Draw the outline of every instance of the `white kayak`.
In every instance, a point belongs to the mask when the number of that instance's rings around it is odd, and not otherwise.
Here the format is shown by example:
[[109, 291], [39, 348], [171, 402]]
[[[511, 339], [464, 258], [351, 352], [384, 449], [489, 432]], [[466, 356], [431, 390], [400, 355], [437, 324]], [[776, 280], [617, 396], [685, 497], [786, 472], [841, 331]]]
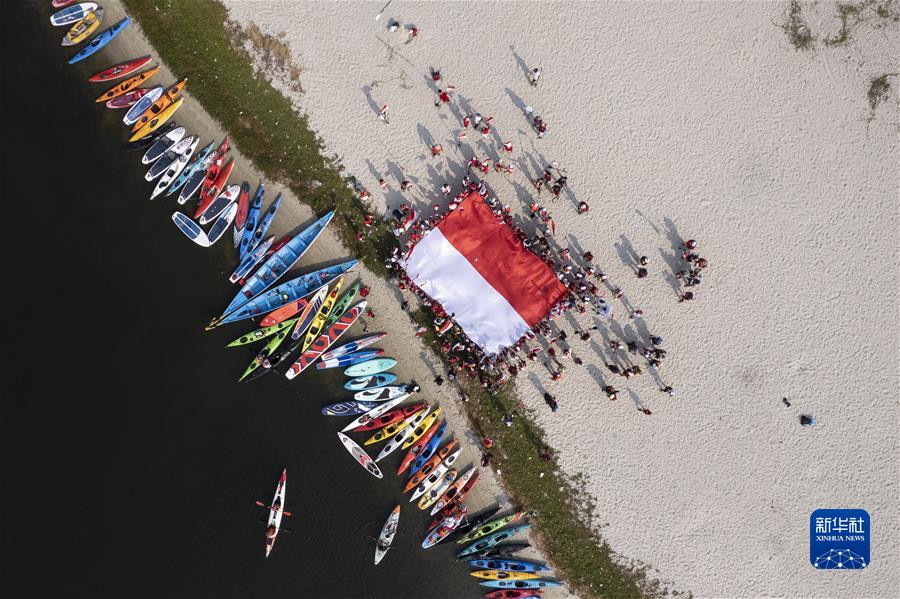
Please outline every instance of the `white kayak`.
[[450, 468], [463, 449], [460, 448], [446, 457], [443, 462], [430, 473], [427, 478], [420, 483], [416, 488], [409, 502], [411, 502], [417, 499], [438, 483], [443, 476]]
[[401, 385], [399, 386], [390, 386], [360, 391], [354, 394], [354, 399], [361, 401], [386, 401], [408, 393], [406, 386]]
[[362, 415], [346, 426], [342, 431], [345, 432], [362, 425], [383, 414], [390, 409], [398, 405], [408, 397], [407, 393], [396, 398], [381, 404], [377, 407]]
[[161, 97], [164, 90], [163, 86], [159, 85], [152, 88], [132, 106], [129, 109], [123, 118], [124, 125], [133, 125], [147, 109]]
[[458, 474], [457, 469], [449, 469], [440, 480], [422, 495], [419, 501], [418, 506], [421, 510], [425, 510], [433, 504], [450, 486], [455, 480]]
[[[184, 142], [191, 138], [184, 139], [175, 146], [175, 150], [178, 155], [174, 162], [165, 171], [156, 185], [150, 197], [151, 200], [155, 198], [168, 188], [171, 183], [175, 180], [185, 167], [193, 155], [199, 143], [199, 136], [186, 144]], [[185, 147], [179, 148], [183, 143]]]
[[374, 460], [377, 462], [384, 458], [400, 447], [409, 436], [431, 411], [431, 406], [429, 406], [406, 418], [404, 426], [391, 437]]
[[434, 516], [441, 510], [454, 500], [458, 493], [469, 481], [473, 476], [477, 476], [477, 469], [473, 466], [456, 480], [452, 489], [446, 489], [438, 498], [433, 505], [430, 515]]
[[271, 552], [281, 525], [286, 486], [286, 468], [282, 473], [276, 489], [275, 495], [272, 504], [271, 503], [267, 528], [274, 526], [274, 535], [270, 536], [266, 535], [266, 558]]
[[198, 139], [194, 136], [188, 136], [183, 138], [164, 153], [164, 155], [155, 161], [145, 175], [145, 180], [149, 182], [159, 177], [164, 173], [177, 161], [178, 157], [186, 151]]
[[347, 436], [339, 431], [338, 436], [344, 446], [357, 462], [367, 470], [371, 474], [379, 479], [383, 478], [383, 474], [372, 459], [360, 446]]
[[375, 565], [379, 564], [388, 550], [396, 534], [398, 528], [400, 512], [400, 505], [397, 505], [389, 516], [383, 527], [378, 539], [376, 547], [374, 561]]

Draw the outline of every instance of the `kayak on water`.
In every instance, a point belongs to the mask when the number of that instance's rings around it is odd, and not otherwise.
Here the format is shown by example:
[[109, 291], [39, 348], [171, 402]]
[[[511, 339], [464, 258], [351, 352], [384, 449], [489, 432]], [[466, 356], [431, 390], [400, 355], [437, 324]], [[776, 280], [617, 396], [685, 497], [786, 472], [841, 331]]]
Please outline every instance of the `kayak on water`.
[[228, 343], [226, 347], [234, 347], [249, 344], [268, 337], [276, 333], [285, 328], [289, 327], [294, 323], [290, 322], [286, 323], [282, 322], [275, 326], [260, 328], [241, 336], [233, 341]]
[[275, 541], [280, 530], [282, 516], [292, 516], [289, 512], [284, 511], [283, 507], [285, 498], [286, 488], [286, 468], [282, 473], [276, 488], [275, 494], [272, 503], [268, 506], [259, 501], [255, 502], [260, 506], [269, 508], [269, 515], [267, 527], [265, 532], [266, 538], [266, 557], [268, 557], [274, 546]]
[[398, 528], [400, 512], [400, 505], [397, 505], [389, 516], [383, 527], [376, 545], [374, 561], [375, 565], [378, 565], [388, 550], [396, 534]]

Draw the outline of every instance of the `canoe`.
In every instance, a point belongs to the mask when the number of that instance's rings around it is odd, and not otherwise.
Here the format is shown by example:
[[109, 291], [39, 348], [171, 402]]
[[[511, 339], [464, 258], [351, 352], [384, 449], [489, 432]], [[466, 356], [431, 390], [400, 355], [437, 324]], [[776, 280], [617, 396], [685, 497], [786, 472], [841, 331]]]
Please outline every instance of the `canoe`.
[[239, 253], [241, 260], [253, 251], [252, 243], [257, 226], [259, 222], [259, 215], [261, 211], [262, 203], [264, 192], [264, 184], [260, 181], [252, 199], [249, 203], [248, 213], [242, 237], [239, 244]]
[[364, 348], [375, 343], [384, 338], [388, 334], [384, 333], [378, 333], [367, 337], [350, 342], [323, 354], [322, 360], [326, 360], [344, 355]]
[[108, 67], [94, 74], [88, 78], [88, 82], [103, 82], [112, 80], [129, 75], [146, 65], [152, 60], [152, 56], [146, 56], [134, 59]]
[[541, 576], [537, 574], [529, 572], [522, 572], [488, 569], [476, 571], [470, 573], [471, 576], [488, 580], [528, 580], [539, 579]]
[[383, 478], [381, 471], [368, 454], [357, 444], [351, 439], [339, 431], [337, 434], [342, 443], [347, 450], [356, 460], [363, 467], [371, 474], [379, 479]]
[[[461, 451], [458, 442], [454, 441], [446, 447], [454, 447], [454, 450], [447, 455], [440, 462], [430, 461], [407, 483], [414, 482], [417, 478], [419, 481], [415, 486], [411, 497], [409, 501], [411, 502], [419, 498], [441, 480], [442, 476], [447, 472], [458, 457]], [[431, 458], [433, 459], [441, 456], [445, 447]], [[432, 464], [435, 464], [431, 471], [427, 471], [427, 467]]]
[[158, 85], [147, 90], [145, 95], [131, 107], [123, 117], [123, 122], [127, 125], [131, 125], [155, 102], [162, 96], [164, 90], [162, 86]]
[[381, 373], [394, 367], [397, 363], [396, 359], [388, 358], [379, 358], [351, 366], [344, 370], [344, 374], [349, 377], [358, 377]]
[[528, 522], [513, 527], [504, 529], [484, 537], [480, 540], [473, 543], [461, 551], [457, 556], [459, 558], [486, 550], [495, 546], [502, 541], [512, 537], [519, 533], [525, 531], [529, 526]]
[[358, 415], [368, 411], [377, 406], [376, 402], [367, 402], [347, 401], [333, 404], [326, 406], [321, 409], [321, 414], [328, 416], [349, 416]]
[[340, 367], [345, 367], [366, 361], [380, 356], [384, 354], [384, 350], [377, 349], [368, 350], [346, 354], [338, 358], [333, 358], [326, 361], [321, 361], [315, 365], [317, 370], [321, 370]]
[[435, 482], [419, 499], [418, 506], [420, 510], [426, 510], [434, 504], [437, 500], [455, 481], [458, 476], [458, 471], [455, 469], [448, 469], [439, 481]]
[[85, 46], [77, 53], [69, 59], [68, 64], [74, 64], [91, 56], [107, 45], [111, 41], [130, 23], [130, 17], [126, 17], [109, 28], [98, 34]]
[[323, 285], [327, 284], [356, 265], [356, 260], [349, 261], [296, 277], [262, 294], [258, 295], [235, 310], [213, 320], [209, 326], [211, 328], [238, 321], [263, 315], [286, 304], [303, 298]]
[[142, 158], [142, 164], [151, 164], [165, 154], [171, 148], [176, 144], [184, 137], [185, 131], [185, 127], [175, 127], [163, 135], [159, 136], [146, 152]]
[[403, 449], [409, 448], [425, 435], [428, 430], [432, 428], [441, 412], [441, 408], [439, 406], [435, 411], [427, 415], [427, 417], [418, 422], [416, 422], [409, 436], [404, 441], [402, 445]]
[[202, 184], [204, 180], [208, 170], [214, 162], [222, 157], [229, 150], [229, 142], [226, 136], [215, 151], [208, 155], [201, 164], [197, 165], [196, 169], [185, 183], [179, 195], [178, 204], [184, 204], [197, 191]]
[[179, 212], [172, 213], [173, 221], [182, 233], [194, 242], [202, 246], [209, 246], [209, 241], [205, 232], [188, 216]]
[[384, 373], [376, 375], [355, 378], [343, 384], [345, 389], [354, 391], [378, 388], [389, 384], [397, 380], [397, 375], [390, 373]]
[[179, 126], [173, 121], [158, 129], [150, 135], [144, 138], [131, 142], [125, 144], [125, 151], [128, 152], [136, 151], [151, 147], [158, 140]]
[[203, 247], [208, 247], [214, 244], [221, 239], [234, 220], [237, 210], [237, 205], [233, 203], [226, 208], [224, 212], [217, 217], [210, 228], [207, 233], [208, 241], [208, 245]]
[[136, 132], [155, 118], [162, 114], [178, 99], [183, 88], [187, 80], [185, 79], [172, 85], [164, 91], [162, 95], [141, 114], [132, 124], [132, 132]]
[[528, 513], [523, 511], [497, 518], [477, 527], [456, 542], [460, 544], [473, 541], [490, 534], [504, 527], [522, 520]]
[[290, 368], [285, 374], [288, 379], [293, 379], [320, 356], [330, 345], [352, 326], [363, 312], [367, 303], [363, 301], [348, 310], [318, 338], [310, 346]]
[[270, 537], [266, 535], [266, 557], [268, 557], [272, 550], [279, 531], [283, 513], [283, 508], [286, 490], [286, 469], [282, 471], [270, 509], [267, 528], [274, 527], [274, 534]]
[[[274, 236], [270, 236], [263, 241], [260, 246], [240, 262], [240, 263], [229, 277], [229, 282], [236, 283], [250, 273], [261, 261], [274, 240]], [[285, 319], [280, 319], [276, 321], [267, 321], [269, 314], [260, 322], [261, 326], [272, 326], [278, 323]], [[288, 316], [292, 316], [297, 312], [295, 311]], [[299, 306], [297, 311], [303, 307]]]
[[273, 284], [283, 275], [294, 266], [312, 245], [334, 216], [335, 212], [331, 211], [303, 231], [299, 233], [261, 265], [257, 271], [251, 276], [225, 309], [223, 316], [227, 315], [249, 302]]
[[106, 107], [110, 109], [119, 109], [131, 107], [138, 102], [150, 92], [153, 88], [137, 88], [114, 98], [106, 102]]
[[191, 176], [195, 170], [206, 158], [212, 150], [215, 142], [211, 142], [199, 151], [194, 153], [191, 162], [188, 163], [165, 193], [167, 197], [177, 193]]
[[[287, 338], [289, 334], [289, 327], [285, 327], [278, 331], [258, 353], [251, 362], [245, 371], [239, 379], [239, 381], [243, 381], [255, 370], [260, 366], [263, 366], [267, 359]], [[272, 367], [270, 362], [268, 367]]]
[[358, 279], [350, 288], [346, 290], [344, 294], [338, 298], [330, 314], [325, 321], [324, 328], [326, 329], [332, 325], [349, 307], [352, 303], [362, 286], [362, 282]]
[[[447, 421], [443, 422], [434, 435], [424, 446], [412, 462], [409, 469], [410, 481], [422, 470], [430, 463], [447, 429]], [[414, 483], [413, 486], [418, 483]]]
[[[416, 403], [407, 405], [388, 410], [383, 410], [377, 415], [371, 414], [369, 418], [352, 428], [352, 432], [358, 432], [375, 430], [400, 421], [418, 412], [427, 406], [426, 402], [418, 402]], [[389, 405], [391, 402], [378, 406], [381, 407]], [[376, 412], [377, 408], [371, 412]]]
[[[281, 321], [292, 316], [304, 308], [306, 304], [306, 300], [302, 298], [290, 302], [278, 308], [267, 314], [260, 322], [261, 326], [270, 326], [276, 324]], [[260, 251], [267, 242], [265, 241], [253, 251], [247, 258], [260, 254], [259, 262], [264, 258], [263, 254], [267, 253], [268, 249], [261, 254]], [[271, 236], [266, 239], [271, 240], [275, 238]]]
[[210, 209], [214, 210], [219, 207], [216, 201], [227, 183], [227, 181], [235, 165], [234, 159], [231, 159], [218, 169], [218, 163], [214, 163], [208, 172], [200, 191], [197, 208], [193, 217], [202, 219], [208, 216]]
[[280, 323], [274, 326], [256, 329], [239, 337], [226, 345], [226, 347], [233, 347], [245, 345], [261, 340], [279, 332], [285, 328], [289, 328], [294, 323], [290, 322], [288, 324]]
[[427, 404], [416, 410], [412, 411], [404, 418], [395, 421], [381, 428], [372, 436], [365, 441], [363, 445], [371, 445], [385, 440], [406, 429], [411, 426], [414, 420], [423, 418], [425, 414], [421, 414], [424, 410], [426, 414], [430, 408]]
[[93, 11], [89, 12], [81, 19], [75, 23], [62, 39], [61, 45], [65, 47], [79, 44], [98, 29], [102, 21], [104, 10], [101, 6]]
[[249, 247], [253, 248], [263, 237], [267, 233], [270, 226], [273, 221], [282, 202], [282, 194], [278, 194], [263, 216], [259, 218], [249, 243]]
[[248, 182], [245, 181], [241, 183], [238, 201], [238, 211], [235, 219], [233, 233], [233, 245], [237, 248], [243, 235], [249, 208], [249, 197], [250, 187]]
[[196, 136], [188, 136], [181, 139], [164, 153], [161, 157], [154, 161], [150, 168], [145, 175], [145, 181], [151, 181], [161, 176], [178, 158], [183, 153], [196, 141]]
[[396, 534], [399, 522], [400, 510], [400, 505], [397, 505], [389, 516], [383, 527], [376, 544], [374, 563], [378, 565], [388, 550]]
[[155, 118], [148, 122], [130, 137], [129, 141], [136, 141], [146, 136], [165, 123], [180, 107], [183, 103], [184, 99], [182, 98], [170, 105]]
[[439, 543], [458, 527], [466, 516], [467, 510], [465, 506], [458, 506], [455, 510], [441, 521], [437, 526], [432, 529], [423, 541], [422, 548], [427, 549]]
[[545, 565], [533, 562], [518, 560], [503, 560], [478, 559], [474, 560], [470, 560], [466, 563], [470, 566], [490, 570], [497, 570], [519, 572], [535, 572], [545, 570], [550, 570]]
[[303, 342], [301, 351], [305, 352], [313, 342], [317, 339], [324, 329], [324, 324], [336, 302], [339, 295], [344, 279], [342, 274], [334, 282], [333, 286], [327, 295], [321, 306], [311, 322]]
[[341, 432], [347, 432], [374, 419], [403, 402], [409, 396], [402, 396], [390, 401], [377, 405], [376, 407], [355, 419], [343, 428]]
[[453, 502], [461, 491], [468, 483], [473, 476], [477, 478], [478, 473], [475, 467], [472, 467], [451, 484], [434, 500], [430, 514], [433, 516]]
[[430, 406], [416, 413], [404, 420], [407, 424], [400, 430], [394, 434], [382, 448], [375, 460], [377, 462], [385, 458], [399, 448], [417, 426], [426, 418], [430, 411]]
[[215, 199], [202, 214], [198, 220], [199, 224], [204, 225], [216, 219], [226, 208], [236, 201], [240, 192], [240, 185], [230, 185], [223, 189]]
[[410, 445], [410, 449], [407, 453], [397, 471], [398, 476], [404, 472], [412, 463], [414, 459], [418, 456], [439, 430], [442, 434], [446, 427], [446, 423], [442, 425], [437, 424], [437, 418], [441, 412], [441, 408], [437, 408], [417, 427], [412, 435], [403, 443], [403, 448], [407, 447], [411, 438], [415, 437], [416, 431], [420, 429], [424, 429], [424, 433]]
[[[168, 188], [173, 181], [177, 178], [193, 155], [199, 143], [199, 137], [197, 137], [184, 149], [179, 152], [176, 159], [162, 175], [156, 185], [150, 197], [151, 200], [155, 198]], [[176, 148], [181, 145], [177, 143]]]
[[538, 589], [561, 586], [560, 581], [539, 579], [537, 580], [491, 580], [479, 583], [482, 586], [494, 588], [511, 589]]
[[137, 87], [154, 76], [160, 69], [159, 65], [148, 70], [138, 74], [114, 86], [96, 98], [95, 103], [105, 102], [111, 99], [121, 95]]
[[399, 385], [395, 386], [389, 386], [363, 390], [354, 394], [354, 399], [364, 401], [385, 401], [410, 392], [410, 390], [407, 385]]
[[98, 9], [98, 5], [93, 2], [83, 2], [56, 12], [50, 16], [50, 23], [54, 26], [62, 26], [74, 23], [81, 20], [87, 16], [90, 12], [94, 12]]
[[438, 468], [444, 459], [459, 448], [459, 442], [453, 438], [448, 444], [441, 448], [426, 460], [420, 469], [413, 473], [403, 489], [403, 494], [414, 489], [421, 483], [437, 468]]

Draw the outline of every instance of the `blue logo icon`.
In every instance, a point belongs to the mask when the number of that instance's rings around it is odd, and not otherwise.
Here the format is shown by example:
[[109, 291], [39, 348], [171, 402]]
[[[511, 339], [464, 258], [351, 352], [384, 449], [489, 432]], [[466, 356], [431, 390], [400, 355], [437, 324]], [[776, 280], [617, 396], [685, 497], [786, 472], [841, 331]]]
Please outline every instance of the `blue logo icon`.
[[816, 569], [861, 569], [867, 567], [870, 561], [870, 518], [868, 513], [861, 509], [817, 509], [810, 515], [810, 561]]

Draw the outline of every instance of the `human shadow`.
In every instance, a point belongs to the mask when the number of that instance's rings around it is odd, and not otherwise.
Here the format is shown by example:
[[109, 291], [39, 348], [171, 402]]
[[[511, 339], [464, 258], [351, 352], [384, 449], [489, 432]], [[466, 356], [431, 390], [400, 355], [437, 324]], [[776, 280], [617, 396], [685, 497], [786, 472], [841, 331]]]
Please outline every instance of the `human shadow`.
[[534, 372], [529, 372], [527, 378], [539, 395], [543, 396], [546, 391], [539, 378]]
[[514, 46], [510, 46], [510, 49], [515, 60], [518, 66], [522, 71], [523, 75], [527, 82], [529, 77], [530, 71], [526, 62], [517, 52]]
[[417, 130], [419, 137], [422, 141], [425, 146], [430, 150], [435, 143], [434, 138], [428, 130], [422, 123], [417, 123]]
[[526, 104], [524, 100], [508, 87], [504, 89], [506, 93], [510, 98], [512, 102], [516, 107], [520, 111], [525, 115], [526, 108]]
[[646, 407], [636, 393], [636, 392], [631, 389], [626, 389], [626, 391], [638, 410], [642, 410]]
[[606, 381], [603, 374], [596, 365], [592, 364], [586, 365], [586, 370], [600, 387], [601, 389], [607, 385]]
[[635, 213], [645, 220], [657, 235], [660, 234], [660, 230], [658, 226], [645, 215], [638, 209], [635, 209]]
[[615, 247], [620, 258], [624, 265], [630, 268], [633, 272], [637, 272], [639, 260], [639, 256], [634, 249], [629, 239], [624, 235], [620, 235], [620, 241], [614, 244]]
[[371, 94], [371, 85], [364, 85], [361, 89], [365, 96], [367, 100], [370, 107], [375, 115], [380, 115], [380, 108], [377, 102], [373, 98]]

